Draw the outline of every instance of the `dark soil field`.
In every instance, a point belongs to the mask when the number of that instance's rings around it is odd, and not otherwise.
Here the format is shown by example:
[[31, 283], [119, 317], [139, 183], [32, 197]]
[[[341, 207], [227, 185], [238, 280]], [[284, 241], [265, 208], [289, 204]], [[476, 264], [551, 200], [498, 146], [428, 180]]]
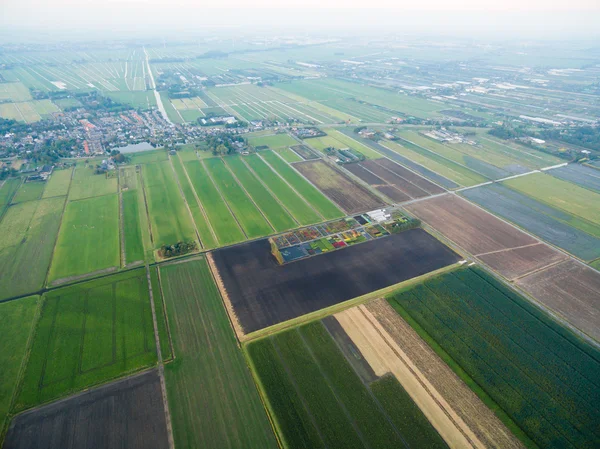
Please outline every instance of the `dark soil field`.
[[382, 166], [411, 183], [431, 194], [436, 194], [443, 193], [445, 190], [441, 187], [428, 180], [423, 177], [388, 159], [385, 158], [377, 160], [377, 163]]
[[362, 164], [364, 167], [378, 176], [389, 184], [394, 186], [412, 198], [421, 198], [429, 196], [428, 192], [420, 188], [378, 163], [378, 161], [364, 161]]
[[561, 260], [564, 256], [546, 245], [487, 212], [454, 195], [445, 195], [407, 205], [406, 209], [431, 226], [450, 240], [468, 252], [477, 257], [504, 276], [511, 279], [521, 276]]
[[159, 379], [157, 371], [153, 370], [144, 374], [113, 383], [55, 403], [21, 414], [14, 419], [8, 431], [3, 449], [110, 449], [114, 448], [131, 449], [163, 449], [168, 447], [166, 424]]
[[586, 188], [600, 192], [600, 172], [592, 168], [576, 164], [569, 164], [568, 166], [562, 167], [548, 171], [547, 173], [558, 178], [572, 182]]
[[600, 317], [598, 310], [600, 303], [600, 274], [584, 265], [573, 260], [569, 260], [519, 279], [517, 283], [521, 288], [535, 297], [540, 303], [556, 312], [572, 324], [600, 342]]
[[368, 211], [375, 209], [384, 205], [383, 201], [366, 189], [352, 181], [349, 177], [320, 160], [314, 161], [300, 162], [293, 165], [298, 170], [327, 196], [335, 202], [349, 214]]
[[395, 202], [399, 203], [407, 201], [412, 198], [394, 186], [390, 185], [385, 181], [368, 170], [359, 163], [355, 163], [353, 164], [347, 164], [344, 168], [368, 184], [382, 193]]
[[433, 237], [421, 229], [415, 229], [334, 252], [312, 257], [280, 266], [271, 254], [268, 240], [262, 240], [213, 251], [213, 257], [235, 313], [245, 333], [249, 333], [389, 286], [449, 265], [459, 260], [459, 256]]

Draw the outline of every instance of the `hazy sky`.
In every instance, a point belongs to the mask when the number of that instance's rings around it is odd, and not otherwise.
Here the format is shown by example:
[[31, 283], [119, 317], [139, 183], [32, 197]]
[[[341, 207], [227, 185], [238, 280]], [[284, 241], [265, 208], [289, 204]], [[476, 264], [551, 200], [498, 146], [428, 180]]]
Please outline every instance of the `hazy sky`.
[[146, 35], [153, 32], [170, 33], [177, 30], [202, 32], [209, 28], [253, 27], [261, 31], [344, 31], [351, 33], [361, 29], [382, 30], [416, 34], [452, 34], [464, 37], [491, 36], [508, 39], [521, 37], [566, 39], [599, 36], [600, 0], [384, 0], [355, 1], [349, 0], [136, 0], [0, 0], [0, 32], [4, 40], [15, 30], [39, 30], [39, 34], [29, 37], [43, 39], [49, 36], [87, 35], [91, 38], [103, 33], [108, 37], [124, 33]]

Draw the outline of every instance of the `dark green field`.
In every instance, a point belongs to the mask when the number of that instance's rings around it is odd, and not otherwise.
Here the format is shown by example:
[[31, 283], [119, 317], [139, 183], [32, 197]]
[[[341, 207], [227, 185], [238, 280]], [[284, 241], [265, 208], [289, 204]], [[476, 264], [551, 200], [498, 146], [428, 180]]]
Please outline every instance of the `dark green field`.
[[205, 260], [195, 260], [190, 262], [164, 266], [160, 270], [171, 329], [175, 347], [176, 360], [166, 367], [166, 382], [171, 412], [176, 448], [252, 448], [261, 449], [276, 448], [277, 444], [251, 375], [236, 340], [220, 296]]
[[142, 269], [129, 272], [54, 290], [44, 295], [41, 313], [19, 396], [15, 406], [16, 412], [28, 408], [151, 365], [156, 362], [156, 352], [146, 272]]
[[510, 417], [539, 447], [560, 447], [569, 448], [596, 447], [600, 437], [598, 402], [600, 398], [600, 351], [579, 339], [479, 268], [461, 270], [432, 279], [407, 291], [391, 296], [389, 302], [403, 315], [409, 314], [428, 335], [426, 339], [433, 338], [441, 347]]

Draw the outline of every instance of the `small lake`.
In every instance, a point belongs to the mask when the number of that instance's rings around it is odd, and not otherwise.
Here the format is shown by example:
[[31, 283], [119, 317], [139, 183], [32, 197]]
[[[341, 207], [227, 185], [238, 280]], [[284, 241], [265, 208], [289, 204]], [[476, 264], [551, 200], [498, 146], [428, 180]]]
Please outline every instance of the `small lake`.
[[114, 149], [119, 151], [124, 154], [139, 152], [144, 151], [156, 149], [149, 143], [147, 142], [140, 142], [142, 143], [135, 144], [131, 144], [123, 147], [119, 147], [115, 148]]

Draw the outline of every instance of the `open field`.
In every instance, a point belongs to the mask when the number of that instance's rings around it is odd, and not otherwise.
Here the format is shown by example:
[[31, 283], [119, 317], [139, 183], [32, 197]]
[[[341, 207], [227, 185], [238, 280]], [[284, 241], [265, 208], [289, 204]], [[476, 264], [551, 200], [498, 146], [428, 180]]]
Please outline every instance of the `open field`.
[[265, 219], [261, 212], [252, 200], [246, 193], [229, 170], [221, 158], [211, 158], [204, 160], [205, 166], [212, 179], [233, 212], [248, 238], [254, 238], [264, 236], [273, 232], [273, 229]]
[[600, 193], [600, 171], [581, 165], [571, 164], [570, 165], [551, 170], [547, 172], [549, 174], [560, 179], [574, 183], [581, 187], [596, 191], [596, 192]]
[[[336, 447], [359, 448], [397, 448], [407, 444], [407, 436], [412, 447], [443, 448], [447, 447], [425, 419], [419, 439], [422, 446], [417, 446], [412, 433], [400, 430], [393, 422], [401, 420], [410, 427], [423, 423], [423, 416], [407, 397], [395, 397], [399, 402], [395, 410], [383, 407], [346, 359], [322, 323], [315, 322], [248, 344], [247, 350], [277, 427], [286, 448], [317, 448]], [[395, 412], [400, 409], [406, 412], [409, 408], [412, 412], [401, 417]]]
[[235, 243], [246, 239], [240, 227], [221, 196], [219, 192], [210, 178], [204, 165], [198, 160], [192, 160], [184, 163], [184, 167], [190, 179], [196, 193], [202, 204], [216, 235], [220, 245]]
[[145, 213], [144, 205], [139, 205], [139, 193], [135, 190], [128, 190], [122, 193], [123, 210], [122, 225], [124, 232], [124, 242], [122, 242], [125, 252], [125, 261], [126, 265], [139, 261], [143, 261], [145, 257], [144, 247], [142, 237], [142, 231], [140, 219], [140, 213]]
[[177, 177], [193, 219], [194, 223], [199, 234], [202, 246], [205, 249], [214, 248], [217, 244], [211, 228], [210, 224], [204, 214], [188, 178], [187, 174], [179, 157], [172, 157], [171, 162], [175, 170]]
[[251, 155], [243, 158], [246, 164], [270, 191], [274, 193], [282, 204], [284, 204], [286, 208], [296, 221], [303, 225], [315, 223], [321, 221], [321, 217], [304, 198], [300, 196], [298, 192], [291, 187], [275, 172], [257, 155]]
[[562, 180], [546, 174], [538, 173], [532, 175], [508, 180], [503, 182], [504, 185], [523, 193], [541, 202], [556, 208], [572, 216], [569, 224], [593, 236], [600, 237], [600, 193], [589, 190], [567, 181]]
[[535, 271], [567, 257], [485, 211], [454, 195], [444, 195], [408, 205], [406, 209], [439, 232], [445, 237], [468, 252], [481, 259], [485, 263], [509, 279], [513, 279]]
[[68, 192], [71, 181], [71, 177], [73, 172], [73, 167], [68, 169], [60, 170], [54, 170], [50, 177], [46, 183], [42, 198], [46, 198], [56, 196], [65, 196]]
[[[478, 442], [486, 447], [518, 448], [522, 446], [518, 440], [494, 413], [461, 379], [394, 310], [383, 298], [335, 315], [336, 319], [343, 323], [342, 315], [346, 314], [344, 327], [350, 335], [354, 334], [353, 339], [363, 354], [371, 354], [361, 348], [361, 334], [369, 335], [365, 342], [372, 345], [377, 338], [384, 338], [386, 347], [379, 361], [375, 360], [374, 365], [385, 368], [381, 371], [391, 371], [392, 361], [400, 362], [398, 374], [402, 374], [398, 379], [411, 396], [421, 400], [422, 410], [429, 410], [436, 415], [436, 420], [449, 436], [458, 441], [468, 438], [467, 445]], [[390, 348], [395, 354], [382, 358]], [[444, 423], [444, 417], [439, 414], [441, 410], [450, 422]], [[411, 385], [406, 381], [412, 378], [417, 381]], [[459, 437], [453, 427], [459, 430], [463, 438]], [[409, 373], [406, 366], [411, 366], [413, 371]], [[372, 354], [377, 358], [377, 353]]]
[[274, 134], [272, 135], [256, 136], [248, 135], [248, 143], [254, 147], [266, 146], [271, 149], [275, 149], [286, 148], [293, 145], [298, 144], [296, 140], [287, 134]]
[[38, 306], [39, 296], [32, 296], [17, 300], [0, 304], [0, 329], [3, 335], [0, 345], [0, 439], [1, 442], [2, 436], [11, 405], [12, 398], [18, 382], [22, 363], [26, 353], [28, 339], [31, 333]]
[[161, 354], [163, 362], [165, 362], [172, 360], [174, 356], [173, 347], [173, 342], [171, 338], [170, 328], [168, 325], [166, 308], [162, 292], [162, 286], [159, 279], [158, 266], [150, 267], [151, 283], [153, 294], [157, 324], [157, 329], [161, 346]]
[[10, 203], [15, 193], [18, 189], [22, 182], [21, 178], [11, 178], [4, 181], [0, 184], [0, 217], [1, 217], [5, 209]]
[[[336, 129], [331, 128], [327, 128], [323, 130], [326, 132], [328, 137], [335, 140], [338, 144], [333, 146], [339, 149], [344, 148], [351, 148], [361, 153], [368, 159], [376, 159], [381, 157], [381, 154], [374, 150], [370, 147], [347, 135], [341, 132]], [[310, 139], [307, 143], [312, 145], [313, 139]]]
[[510, 221], [532, 233], [544, 240], [559, 247], [584, 260], [589, 261], [600, 257], [600, 238], [589, 234], [571, 225], [572, 215], [505, 186], [497, 183], [463, 191], [460, 194], [488, 210]]
[[541, 303], [593, 338], [600, 342], [600, 318], [597, 313], [597, 299], [600, 295], [600, 274], [584, 265], [571, 260], [569, 260], [519, 279], [517, 283], [523, 290], [532, 295]]
[[266, 217], [276, 232], [278, 232], [296, 227], [297, 223], [288, 213], [281, 204], [254, 175], [240, 157], [235, 156], [224, 159], [224, 161], [248, 194]]
[[[261, 240], [215, 251], [212, 255], [235, 315], [245, 333], [249, 333], [383, 288], [452, 264], [458, 260], [458, 256], [423, 230], [415, 229], [388, 237], [357, 245], [341, 250], [318, 255], [280, 266], [271, 254], [268, 240]], [[403, 264], [396, 263], [401, 259]]]
[[46, 185], [45, 182], [36, 181], [34, 182], [23, 182], [16, 192], [11, 203], [14, 204], [40, 199], [43, 191]]
[[344, 210], [349, 214], [368, 211], [382, 206], [385, 204], [382, 200], [366, 189], [353, 181], [346, 175], [330, 166], [322, 160], [308, 161], [295, 164], [294, 167]]
[[275, 150], [286, 162], [291, 163], [303, 161], [304, 159], [291, 149], [287, 147], [276, 150]]
[[311, 185], [296, 171], [288, 164], [271, 151], [260, 153], [261, 157], [282, 177], [303, 197], [308, 201], [315, 210], [327, 220], [337, 218], [343, 215], [341, 211], [315, 187]]
[[400, 313], [407, 314], [482, 388], [539, 447], [593, 447], [598, 439], [598, 380], [600, 373], [600, 351], [566, 330], [513, 291], [479, 268], [458, 270], [435, 278], [391, 296], [389, 301]]
[[13, 82], [11, 83], [0, 83], [0, 100], [8, 100], [14, 102], [18, 102], [30, 100], [32, 98], [29, 90], [23, 83], [19, 82]]
[[139, 164], [147, 164], [157, 162], [168, 161], [168, 156], [167, 151], [163, 149], [155, 149], [146, 151], [133, 153], [128, 155], [130, 159], [130, 164], [136, 165]]
[[156, 106], [156, 99], [152, 91], [121, 91], [119, 92], [106, 92], [106, 95], [115, 101], [129, 105], [137, 109], [139, 108], [145, 110]]
[[86, 166], [83, 162], [78, 164], [73, 175], [69, 192], [69, 199], [70, 201], [116, 193], [118, 189], [118, 181], [117, 176], [107, 177], [107, 174], [94, 174], [95, 168], [93, 162]]
[[0, 288], [0, 299], [36, 291], [42, 288], [47, 274], [59, 229], [64, 202], [64, 198], [50, 198], [42, 200], [11, 206], [0, 223]]
[[179, 448], [248, 448], [265, 449], [278, 447], [275, 438], [249, 371], [235, 337], [217, 289], [205, 260], [195, 260], [190, 262], [167, 265], [160, 268], [165, 298], [175, 346], [176, 361], [166, 366], [166, 384], [171, 407], [171, 413], [175, 445]]
[[167, 430], [158, 372], [154, 370], [143, 374], [100, 387], [71, 398], [19, 415], [13, 420], [4, 445], [4, 449], [23, 449], [35, 447], [37, 449], [94, 449], [124, 447], [131, 449], [162, 449], [168, 446]]
[[114, 378], [150, 365], [156, 361], [156, 353], [148, 288], [145, 271], [140, 269], [54, 290], [44, 295], [41, 313], [19, 396], [14, 409], [20, 411]]
[[164, 244], [172, 244], [182, 241], [190, 241], [197, 240], [191, 218], [181, 194], [170, 162], [166, 161], [144, 165], [142, 172], [144, 181], [144, 188], [146, 192], [150, 219], [154, 241], [155, 249]]
[[74, 201], [67, 203], [63, 217], [49, 274], [49, 280], [53, 281], [94, 272], [120, 266], [119, 246], [119, 212], [118, 195], [114, 194]]

